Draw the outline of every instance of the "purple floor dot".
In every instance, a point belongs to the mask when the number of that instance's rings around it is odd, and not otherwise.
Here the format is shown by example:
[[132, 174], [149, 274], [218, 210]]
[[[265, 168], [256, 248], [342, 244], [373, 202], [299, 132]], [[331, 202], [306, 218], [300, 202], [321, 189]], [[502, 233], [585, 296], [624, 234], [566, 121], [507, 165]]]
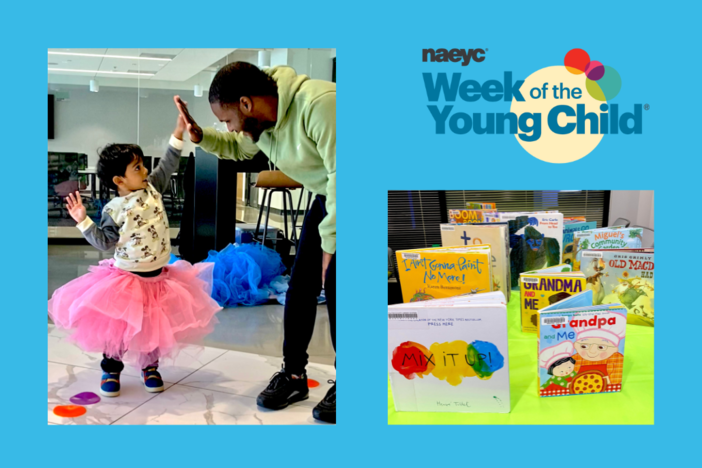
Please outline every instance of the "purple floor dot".
[[82, 392], [70, 398], [71, 402], [77, 405], [86, 405], [98, 403], [100, 401], [100, 397], [98, 395], [91, 392]]

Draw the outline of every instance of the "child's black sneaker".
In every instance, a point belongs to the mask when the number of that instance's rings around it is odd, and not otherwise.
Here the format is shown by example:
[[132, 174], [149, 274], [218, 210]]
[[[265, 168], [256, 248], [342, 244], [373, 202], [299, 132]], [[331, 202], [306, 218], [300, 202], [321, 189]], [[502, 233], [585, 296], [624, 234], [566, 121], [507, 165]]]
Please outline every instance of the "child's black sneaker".
[[142, 376], [145, 388], [147, 392], [154, 393], [163, 392], [164, 388], [162, 379], [156, 367], [150, 367], [142, 370]]
[[275, 373], [266, 389], [260, 393], [257, 399], [257, 404], [262, 407], [275, 410], [283, 409], [292, 403], [308, 399], [309, 395], [308, 382], [306, 374], [302, 374], [299, 378], [293, 378], [284, 368], [279, 372]]
[[336, 388], [335, 381], [329, 379], [328, 383], [333, 384], [322, 401], [313, 409], [313, 417], [318, 420], [329, 423], [336, 424]]
[[116, 397], [120, 395], [120, 372], [107, 373], [109, 372], [104, 372], [102, 376], [100, 388], [100, 394], [107, 397]]

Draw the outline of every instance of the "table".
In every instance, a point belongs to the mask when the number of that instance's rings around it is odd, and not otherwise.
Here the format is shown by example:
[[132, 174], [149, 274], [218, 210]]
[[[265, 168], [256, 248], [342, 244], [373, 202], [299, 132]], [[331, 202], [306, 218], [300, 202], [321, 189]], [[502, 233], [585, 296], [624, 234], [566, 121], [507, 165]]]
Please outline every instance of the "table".
[[[80, 174], [85, 174], [90, 176], [91, 197], [94, 203], [98, 199], [97, 194], [99, 188], [97, 184], [99, 180], [97, 177], [97, 169], [94, 167], [89, 167], [85, 169], [77, 171]], [[176, 177], [178, 175], [177, 171], [172, 174], [172, 177]]]
[[538, 397], [537, 350], [537, 338], [535, 334], [522, 333], [520, 327], [519, 291], [514, 289], [508, 307], [508, 329], [511, 413], [507, 414], [485, 413], [428, 413], [396, 412], [388, 379], [388, 424], [457, 424], [496, 425], [539, 424], [653, 424], [654, 420], [654, 328], [635, 325], [627, 325], [624, 359], [623, 391], [618, 393], [542, 398]]

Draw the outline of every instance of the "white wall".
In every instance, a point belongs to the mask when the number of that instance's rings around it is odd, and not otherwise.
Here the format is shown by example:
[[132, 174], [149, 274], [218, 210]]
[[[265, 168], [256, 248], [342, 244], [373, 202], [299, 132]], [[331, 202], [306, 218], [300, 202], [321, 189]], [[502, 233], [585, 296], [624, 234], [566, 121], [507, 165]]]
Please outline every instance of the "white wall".
[[332, 62], [333, 54], [328, 50], [302, 49], [289, 49], [289, 53], [288, 64], [295, 69], [298, 74], [304, 74], [309, 76], [310, 78], [331, 81], [332, 77]]
[[629, 220], [632, 226], [637, 225], [654, 229], [654, 191], [611, 191], [609, 221], [609, 225], [613, 225], [614, 221], [618, 218], [624, 218]]
[[[177, 111], [171, 98], [179, 91], [149, 90], [141, 90], [142, 97], [137, 104], [137, 90], [132, 88], [107, 88], [101, 86], [99, 93], [92, 93], [86, 88], [68, 89], [69, 99], [55, 103], [54, 119], [55, 123], [55, 140], [48, 140], [48, 151], [63, 152], [76, 152], [88, 154], [88, 165], [94, 167], [98, 160], [97, 149], [111, 143], [133, 143], [141, 146], [145, 155], [160, 157], [165, 152], [169, 138], [175, 126]], [[217, 121], [210, 109], [206, 94], [199, 98], [195, 98], [192, 91], [181, 92], [182, 96], [188, 103], [194, 118], [203, 126], [211, 126]], [[194, 150], [194, 145], [187, 140], [187, 136], [183, 153], [185, 155]]]

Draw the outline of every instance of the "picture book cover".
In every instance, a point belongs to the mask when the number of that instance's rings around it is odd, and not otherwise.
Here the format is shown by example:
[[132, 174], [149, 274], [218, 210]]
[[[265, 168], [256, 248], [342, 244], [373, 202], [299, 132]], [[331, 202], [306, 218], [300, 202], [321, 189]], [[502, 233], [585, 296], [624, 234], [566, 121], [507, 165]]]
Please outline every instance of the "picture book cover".
[[516, 219], [518, 217], [523, 216], [527, 216], [535, 214], [556, 214], [560, 212], [556, 211], [537, 211], [535, 212], [498, 212], [486, 213], [484, 217], [485, 217], [486, 222], [490, 223], [501, 222], [505, 222]]
[[447, 224], [441, 224], [440, 228], [443, 247], [458, 246], [465, 246], [485, 244], [490, 245], [492, 261], [492, 275], [493, 291], [502, 291], [505, 295], [508, 302], [511, 294], [509, 271], [509, 243], [508, 226], [504, 224], [457, 225]]
[[592, 303], [592, 290], [588, 290], [543, 309], [539, 312], [539, 370], [539, 395], [545, 397], [600, 393], [620, 392], [622, 388], [627, 311], [623, 305], [617, 304], [594, 306], [584, 305]]
[[481, 223], [485, 222], [485, 215], [494, 212], [494, 210], [465, 209], [464, 209], [448, 209], [449, 217], [449, 222], [452, 224]]
[[443, 298], [468, 293], [482, 293], [492, 291], [492, 267], [491, 250], [489, 245], [475, 245], [467, 247], [444, 247], [409, 250], [396, 252], [400, 285], [402, 290], [403, 302], [415, 302], [439, 298]]
[[536, 270], [561, 264], [561, 258], [563, 238], [563, 215], [559, 213], [531, 213], [527, 215], [508, 213], [501, 213], [500, 219], [508, 222], [510, 239], [510, 269], [511, 287], [518, 287], [520, 274], [527, 271]]
[[490, 210], [496, 210], [496, 203], [476, 202], [466, 202], [466, 208], [469, 209]]
[[565, 264], [534, 271], [522, 273], [520, 277], [520, 293], [521, 327], [522, 332], [531, 333], [537, 333], [538, 327], [538, 311], [548, 306], [556, 303], [573, 295], [578, 294], [586, 290], [586, 282], [585, 273], [578, 271], [572, 271], [572, 266]]
[[608, 250], [613, 249], [638, 249], [642, 248], [643, 236], [643, 229], [639, 228], [624, 228], [614, 227], [612, 228], [603, 228], [587, 231], [582, 231], [574, 233], [573, 259], [573, 270], [580, 270], [581, 253], [583, 250], [592, 249], [599, 250], [604, 249]]
[[587, 231], [596, 229], [596, 222], [592, 221], [593, 222], [581, 222], [565, 223], [564, 226], [562, 260], [563, 263], [572, 264], [574, 259], [574, 233], [576, 232]]
[[459, 296], [452, 298], [388, 306], [388, 368], [395, 409], [400, 411], [483, 413], [510, 413], [509, 363], [506, 300], [501, 291], [483, 294]]
[[626, 306], [628, 323], [654, 327], [654, 254], [653, 249], [624, 249], [622, 250], [583, 250], [581, 259], [580, 268], [587, 278], [587, 288], [593, 290], [593, 305], [620, 303]]
[[564, 224], [571, 224], [575, 223], [586, 222], [586, 218], [584, 217], [565, 217], [564, 220]]

